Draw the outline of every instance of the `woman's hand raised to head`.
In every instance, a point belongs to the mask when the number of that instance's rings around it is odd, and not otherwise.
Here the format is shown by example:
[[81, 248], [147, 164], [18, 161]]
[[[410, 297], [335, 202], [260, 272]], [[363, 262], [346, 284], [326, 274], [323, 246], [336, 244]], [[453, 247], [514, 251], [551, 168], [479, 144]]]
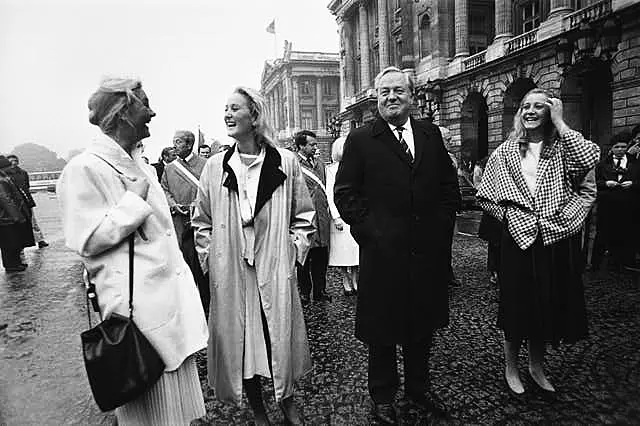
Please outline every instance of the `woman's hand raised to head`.
[[125, 186], [125, 190], [130, 191], [141, 197], [142, 199], [146, 200], [149, 188], [149, 183], [146, 178], [142, 177], [141, 178], [135, 177], [129, 177], [122, 175], [120, 175], [121, 180]]
[[550, 118], [557, 130], [561, 135], [569, 128], [564, 121], [563, 116], [563, 106], [562, 102], [559, 98], [551, 97], [547, 100], [550, 110]]

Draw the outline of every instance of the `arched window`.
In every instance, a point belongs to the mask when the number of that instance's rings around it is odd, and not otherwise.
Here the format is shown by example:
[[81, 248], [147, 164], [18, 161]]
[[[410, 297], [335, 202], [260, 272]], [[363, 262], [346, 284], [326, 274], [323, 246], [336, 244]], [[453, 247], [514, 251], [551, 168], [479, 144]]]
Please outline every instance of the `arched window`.
[[420, 46], [421, 58], [428, 56], [432, 51], [432, 43], [431, 24], [429, 15], [425, 13], [421, 18], [420, 23]]

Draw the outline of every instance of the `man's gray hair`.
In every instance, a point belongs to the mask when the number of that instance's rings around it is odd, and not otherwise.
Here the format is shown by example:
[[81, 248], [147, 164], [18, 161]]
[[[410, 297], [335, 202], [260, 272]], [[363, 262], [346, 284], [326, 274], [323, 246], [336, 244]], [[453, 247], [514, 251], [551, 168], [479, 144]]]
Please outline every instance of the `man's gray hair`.
[[375, 77], [374, 82], [374, 89], [378, 90], [381, 78], [386, 75], [392, 73], [399, 73], [405, 76], [407, 85], [412, 95], [414, 91], [414, 83], [412, 75], [394, 66], [391, 66], [384, 69]]

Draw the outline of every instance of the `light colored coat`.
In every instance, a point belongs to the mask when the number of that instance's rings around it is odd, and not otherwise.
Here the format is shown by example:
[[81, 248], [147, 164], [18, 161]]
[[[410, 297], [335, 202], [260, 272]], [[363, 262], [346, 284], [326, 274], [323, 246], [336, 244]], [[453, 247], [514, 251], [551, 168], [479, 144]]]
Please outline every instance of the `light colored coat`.
[[[297, 288], [295, 261], [303, 263], [309, 248], [309, 238], [314, 230], [312, 223], [314, 212], [299, 164], [292, 152], [265, 146], [267, 150], [261, 172], [254, 218], [255, 240], [255, 267], [262, 309], [265, 315], [271, 341], [272, 369], [276, 400], [280, 401], [293, 393], [294, 382], [312, 368], [302, 308]], [[249, 266], [242, 256], [244, 242], [238, 198], [237, 179], [227, 161], [237, 148], [233, 147], [225, 153], [220, 153], [209, 159], [202, 174], [192, 224], [196, 231], [196, 244], [203, 271], [210, 271], [211, 300], [209, 321], [210, 335], [208, 350], [208, 379], [220, 401], [240, 403], [242, 396], [243, 357], [245, 317], [245, 285]]]
[[[133, 317], [136, 324], [157, 350], [165, 363], [167, 371], [176, 370], [188, 356], [205, 347], [208, 336], [206, 321], [193, 277], [178, 247], [165, 195], [151, 170], [138, 165], [118, 144], [103, 135], [83, 153], [73, 158], [64, 169], [59, 180], [57, 192], [61, 204], [64, 230], [67, 246], [79, 253], [92, 281], [96, 286], [101, 312], [105, 318], [114, 312], [124, 315], [128, 315], [128, 265], [129, 251], [126, 237], [136, 231], [134, 272]], [[120, 177], [114, 168], [126, 176], [147, 179], [150, 185], [146, 201], [130, 191], [126, 191]], [[143, 228], [147, 241], [143, 241], [136, 229]]]

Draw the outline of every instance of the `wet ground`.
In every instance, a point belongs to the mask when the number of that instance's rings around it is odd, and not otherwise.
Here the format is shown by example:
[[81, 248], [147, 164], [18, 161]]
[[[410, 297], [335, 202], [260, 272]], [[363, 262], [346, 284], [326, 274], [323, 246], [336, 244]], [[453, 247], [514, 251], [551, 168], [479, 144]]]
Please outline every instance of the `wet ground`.
[[[485, 268], [486, 245], [475, 237], [479, 216], [477, 212], [468, 212], [460, 216], [454, 251], [454, 267], [462, 286], [450, 289], [451, 325], [436, 334], [431, 365], [433, 388], [449, 405], [456, 424], [640, 424], [640, 290], [629, 276], [605, 273], [587, 276], [585, 291], [590, 322], [590, 338], [575, 345], [549, 349], [547, 359], [548, 374], [558, 390], [556, 400], [548, 400], [531, 391], [532, 384], [526, 380], [527, 397], [519, 401], [508, 397], [501, 379], [502, 363], [500, 331], [494, 326], [497, 304], [497, 289], [488, 281]], [[81, 358], [79, 333], [88, 327], [78, 258], [64, 247], [55, 199], [47, 193], [39, 193], [37, 214], [51, 247], [44, 249], [27, 249], [28, 271], [7, 276], [0, 269], [0, 425], [110, 424], [114, 417], [99, 412], [92, 400]], [[353, 338], [355, 299], [342, 295], [336, 270], [330, 270], [330, 292], [334, 298], [333, 303], [311, 304], [305, 311], [314, 367], [313, 372], [300, 382], [296, 398], [309, 424], [364, 425], [371, 422], [370, 403], [366, 388], [366, 348]], [[245, 405], [238, 407], [225, 406], [215, 401], [212, 391], [203, 383], [208, 415], [200, 424], [248, 424], [253, 417]], [[431, 418], [408, 404], [400, 391], [397, 400], [403, 424], [428, 424]], [[270, 417], [278, 425], [283, 419], [269, 390], [267, 397]], [[205, 377], [204, 354], [199, 354], [200, 376]], [[526, 378], [526, 356], [521, 355], [521, 372]]]

